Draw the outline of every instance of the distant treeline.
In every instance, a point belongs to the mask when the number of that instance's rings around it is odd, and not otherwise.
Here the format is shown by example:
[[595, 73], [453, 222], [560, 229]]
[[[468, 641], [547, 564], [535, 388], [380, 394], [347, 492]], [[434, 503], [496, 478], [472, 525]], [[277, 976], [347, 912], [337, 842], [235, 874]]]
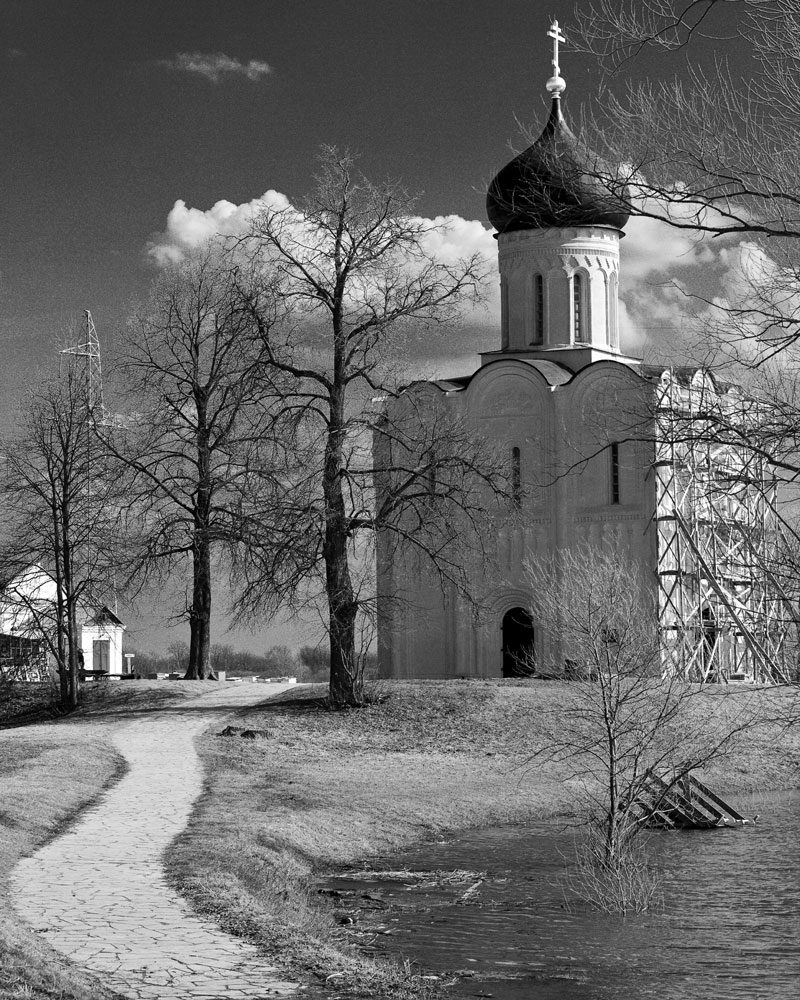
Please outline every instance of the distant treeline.
[[[271, 647], [262, 654], [237, 649], [227, 644], [211, 644], [211, 662], [215, 671], [225, 671], [227, 675], [237, 676], [250, 675], [269, 677], [289, 675], [305, 681], [326, 681], [329, 664], [329, 654], [327, 646], [303, 646], [297, 652], [282, 644]], [[132, 669], [137, 674], [143, 676], [154, 673], [186, 673], [189, 661], [189, 646], [187, 642], [175, 641], [168, 645], [164, 653], [132, 648], [125, 650], [134, 654]]]

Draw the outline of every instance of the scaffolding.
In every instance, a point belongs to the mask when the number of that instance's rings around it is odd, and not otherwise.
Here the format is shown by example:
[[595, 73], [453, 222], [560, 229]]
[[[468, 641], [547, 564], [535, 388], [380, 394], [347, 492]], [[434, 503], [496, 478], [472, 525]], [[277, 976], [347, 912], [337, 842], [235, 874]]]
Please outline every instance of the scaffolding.
[[667, 370], [661, 375], [656, 403], [656, 448], [655, 463], [659, 606], [663, 645], [663, 669], [696, 681], [771, 683], [788, 681], [794, 669], [796, 624], [792, 606], [775, 573], [781, 534], [776, 513], [777, 481], [765, 452], [758, 444], [758, 429], [764, 415], [763, 406], [733, 387], [718, 388], [710, 373], [700, 370], [678, 372]]

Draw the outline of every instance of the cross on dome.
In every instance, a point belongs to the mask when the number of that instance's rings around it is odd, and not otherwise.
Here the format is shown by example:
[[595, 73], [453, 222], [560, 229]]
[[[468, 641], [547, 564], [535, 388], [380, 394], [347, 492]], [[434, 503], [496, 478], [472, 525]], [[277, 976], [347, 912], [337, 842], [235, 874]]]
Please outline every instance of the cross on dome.
[[540, 137], [496, 174], [487, 190], [487, 215], [500, 236], [521, 231], [603, 226], [621, 231], [627, 222], [629, 196], [622, 182], [607, 183], [605, 177], [616, 178], [615, 167], [603, 164], [570, 130], [562, 114], [560, 98], [567, 85], [560, 75], [559, 45], [566, 40], [557, 21], [553, 22], [547, 34], [553, 41], [553, 76], [547, 80], [547, 89], [552, 98], [548, 120]]
[[555, 19], [547, 33], [549, 37], [553, 39], [553, 55], [552, 62], [553, 74], [546, 84], [546, 89], [554, 99], [559, 99], [566, 87], [564, 79], [560, 76], [559, 55], [559, 42], [567, 42], [560, 28], [557, 20]]

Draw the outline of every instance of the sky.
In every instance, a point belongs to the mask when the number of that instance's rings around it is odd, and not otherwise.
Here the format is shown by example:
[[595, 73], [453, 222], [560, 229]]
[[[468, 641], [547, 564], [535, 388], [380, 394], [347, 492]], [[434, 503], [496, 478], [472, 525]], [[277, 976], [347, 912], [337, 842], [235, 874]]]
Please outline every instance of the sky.
[[[545, 34], [555, 14], [569, 39], [572, 4], [537, 0], [226, 0], [142, 0], [112, 4], [101, 0], [4, 0], [0, 12], [0, 133], [4, 138], [0, 169], [0, 343], [0, 406], [6, 412], [24, 379], [42, 364], [55, 364], [57, 339], [90, 308], [103, 346], [109, 352], [124, 334], [126, 318], [157, 273], [160, 262], [220, 225], [234, 231], [270, 190], [295, 201], [311, 188], [320, 144], [333, 144], [358, 153], [361, 170], [373, 180], [391, 176], [419, 195], [418, 212], [428, 218], [451, 217], [454, 249], [495, 251], [485, 214], [485, 189], [491, 177], [522, 145], [518, 123], [529, 126], [546, 119], [551, 43]], [[655, 233], [656, 222], [630, 223], [622, 252], [624, 346], [636, 351], [675, 325], [674, 306], [653, 288], [674, 268], [708, 265], [707, 252], [679, 233]], [[434, 362], [439, 374], [469, 370], [477, 364], [476, 350], [499, 347], [496, 293], [486, 314], [470, 318]], [[567, 118], [597, 91], [601, 70], [589, 56], [569, 53], [567, 44], [561, 60]], [[251, 636], [240, 643], [255, 649], [264, 639]], [[631, 67], [631, 74], [652, 70], [653, 63]]]

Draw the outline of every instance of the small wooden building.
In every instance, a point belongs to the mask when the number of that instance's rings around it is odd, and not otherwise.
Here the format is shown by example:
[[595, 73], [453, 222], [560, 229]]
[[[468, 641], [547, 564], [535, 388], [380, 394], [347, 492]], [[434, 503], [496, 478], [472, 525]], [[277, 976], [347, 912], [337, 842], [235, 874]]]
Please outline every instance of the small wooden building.
[[81, 645], [84, 661], [84, 670], [95, 675], [104, 674], [111, 676], [122, 676], [126, 671], [122, 648], [124, 626], [121, 620], [105, 605], [97, 609], [88, 609], [84, 612], [86, 616], [81, 623]]

